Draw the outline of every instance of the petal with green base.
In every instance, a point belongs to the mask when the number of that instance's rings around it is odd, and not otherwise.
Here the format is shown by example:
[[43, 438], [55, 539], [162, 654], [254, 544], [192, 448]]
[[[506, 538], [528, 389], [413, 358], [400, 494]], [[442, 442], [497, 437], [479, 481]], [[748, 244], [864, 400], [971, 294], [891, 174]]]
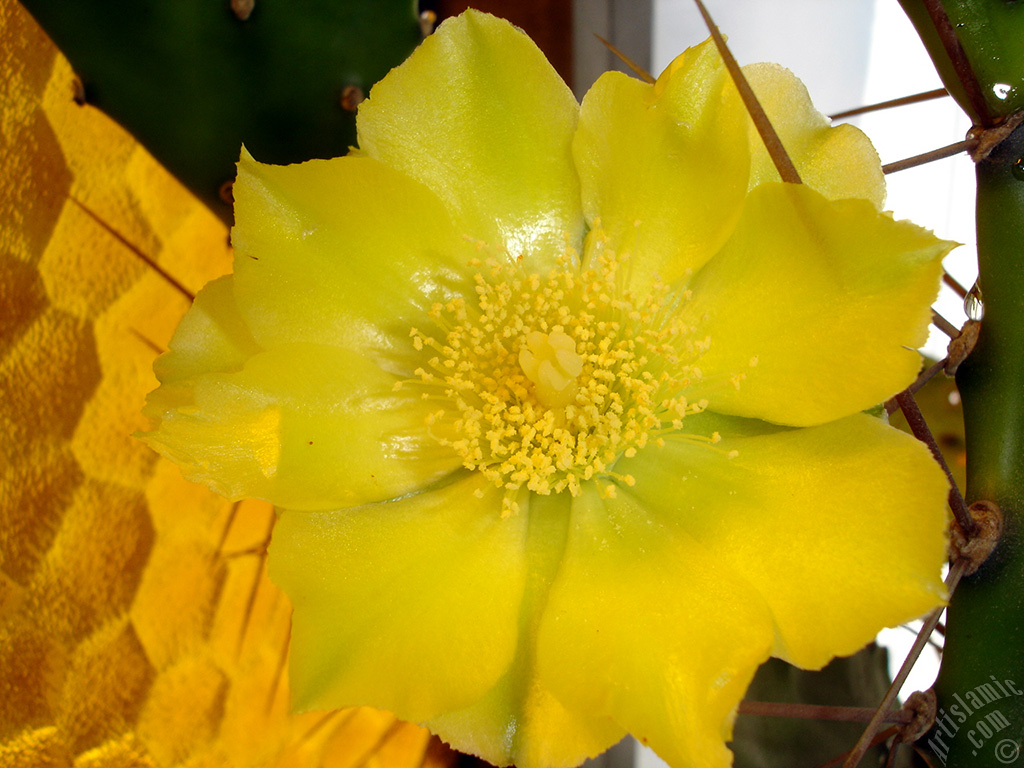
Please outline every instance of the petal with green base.
[[629, 269], [632, 288], [642, 291], [656, 276], [669, 284], [700, 268], [727, 239], [741, 211], [749, 172], [749, 158], [744, 150], [746, 114], [713, 45], [709, 41], [679, 56], [653, 86], [617, 72], [605, 73], [585, 96], [573, 148], [581, 179], [584, 210], [592, 226], [598, 220], [609, 238], [608, 247], [630, 255]]
[[[941, 603], [944, 593], [939, 571], [947, 547], [944, 535], [946, 480], [923, 445], [875, 418], [860, 414], [819, 427], [769, 432], [758, 422], [690, 416], [699, 432], [719, 431], [722, 441], [712, 446], [675, 439], [619, 463], [618, 470], [635, 476], [633, 492], [663, 526], [690, 534], [710, 560], [747, 580], [770, 608], [775, 632], [773, 654], [802, 667], [819, 668], [836, 655], [851, 654], [870, 641], [880, 626], [893, 626], [920, 615]], [[892, 542], [900, 542], [900, 558], [891, 557]]]
[[[607, 749], [626, 735], [623, 727], [603, 713], [575, 707], [570, 709], [552, 693], [549, 682], [538, 675], [537, 632], [546, 610], [550, 591], [561, 569], [567, 543], [571, 512], [569, 499], [566, 495], [550, 496], [532, 495], [518, 514], [527, 517], [527, 534], [523, 554], [529, 571], [516, 630], [518, 637], [515, 657], [505, 674], [487, 694], [469, 707], [444, 714], [429, 721], [428, 726], [465, 750], [482, 756], [494, 765], [513, 764], [522, 768], [571, 768]], [[563, 660], [564, 665], [576, 664], [575, 653], [570, 653]]]
[[442, 24], [445, 33], [431, 35], [411, 57], [374, 88], [360, 109], [357, 122], [360, 150], [425, 184], [442, 199], [461, 233], [513, 258], [525, 257], [532, 268], [543, 269], [565, 250], [565, 236], [578, 243], [582, 232], [579, 185], [569, 149], [578, 114], [576, 99], [533, 42], [523, 33], [500, 19], [471, 10]]
[[729, 766], [732, 756], [723, 743], [729, 739], [736, 707], [758, 665], [768, 657], [772, 643], [771, 615], [762, 599], [746, 579], [709, 552], [677, 522], [620, 487], [616, 498], [602, 498], [597, 486], [587, 484], [582, 495], [574, 499], [564, 561], [552, 588], [537, 637], [539, 675], [560, 700], [583, 712], [611, 717], [672, 765]]
[[283, 167], [261, 164], [243, 151], [235, 187], [237, 223], [232, 234], [235, 251], [235, 294], [242, 313], [255, 338], [263, 345], [302, 342], [339, 346], [377, 355], [408, 345], [410, 327], [423, 321], [433, 301], [472, 291], [467, 262], [476, 253], [457, 232], [440, 200], [421, 184], [375, 160], [364, 157], [346, 157]]
[[501, 518], [501, 492], [479, 475], [465, 475], [451, 484], [383, 504], [319, 513], [283, 511], [275, 528], [270, 557], [270, 577], [290, 595], [294, 608], [291, 660], [291, 677], [295, 706], [301, 710], [345, 706], [370, 700], [410, 720], [425, 721], [472, 705], [496, 685], [515, 659], [517, 640], [515, 631], [529, 575], [525, 558], [528, 517]]
[[458, 468], [462, 460], [432, 440], [425, 422], [432, 406], [415, 395], [392, 391], [395, 379], [365, 358], [347, 350], [311, 344], [292, 344], [255, 353], [239, 371], [206, 373], [168, 383], [150, 395], [144, 413], [156, 422], [155, 430], [142, 436], [154, 449], [176, 461], [188, 478], [208, 485], [230, 499], [261, 498], [280, 506], [299, 509], [330, 509], [389, 499], [422, 487]]
[[829, 201], [806, 186], [767, 183], [753, 190], [731, 241], [691, 282], [693, 297], [680, 311], [683, 318], [710, 338], [710, 348], [699, 362], [705, 378], [693, 390], [709, 399], [711, 410], [798, 426], [818, 424], [875, 406], [912, 382], [922, 363], [916, 348], [925, 342], [930, 315], [927, 304], [938, 294], [942, 258], [952, 245], [907, 222], [896, 222], [864, 200]]

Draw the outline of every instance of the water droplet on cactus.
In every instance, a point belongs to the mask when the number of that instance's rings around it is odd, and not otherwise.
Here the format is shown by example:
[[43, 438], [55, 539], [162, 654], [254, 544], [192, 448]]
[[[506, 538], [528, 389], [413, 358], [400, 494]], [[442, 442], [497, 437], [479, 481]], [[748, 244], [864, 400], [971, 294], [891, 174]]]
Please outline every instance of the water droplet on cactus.
[[984, 314], [984, 308], [980, 283], [976, 281], [964, 300], [964, 311], [970, 320], [981, 321]]

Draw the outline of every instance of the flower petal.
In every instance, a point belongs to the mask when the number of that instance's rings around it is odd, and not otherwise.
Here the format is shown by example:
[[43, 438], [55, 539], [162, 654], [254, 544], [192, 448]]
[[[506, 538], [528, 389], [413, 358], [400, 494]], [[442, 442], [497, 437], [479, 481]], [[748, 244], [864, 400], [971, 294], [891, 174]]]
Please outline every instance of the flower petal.
[[730, 736], [735, 709], [758, 665], [768, 658], [772, 642], [771, 617], [757, 592], [719, 559], [708, 555], [674, 518], [659, 515], [621, 488], [616, 499], [602, 499], [589, 483], [574, 502], [568, 542], [562, 568], [552, 588], [538, 635], [537, 665], [540, 677], [560, 700], [571, 708], [611, 717], [673, 765], [729, 766], [732, 757], [723, 744]]
[[372, 88], [369, 99], [360, 105], [357, 121], [360, 150], [427, 185], [445, 203], [461, 232], [517, 257], [523, 255], [534, 269], [551, 264], [564, 251], [566, 234], [576, 243], [582, 236], [579, 188], [569, 149], [579, 110], [575, 98], [532, 41], [523, 33], [505, 21], [473, 10], [445, 22], [400, 66]]
[[746, 190], [750, 162], [746, 150], [746, 114], [711, 41], [690, 49], [676, 59], [653, 86], [614, 71], [604, 74], [585, 96], [573, 149], [581, 180], [584, 210], [589, 224], [599, 219], [613, 250], [629, 253], [633, 288], [641, 288], [657, 276], [669, 283], [702, 266], [727, 238], [738, 217]]
[[278, 346], [251, 356], [239, 371], [210, 373], [166, 383], [149, 396], [144, 413], [158, 422], [155, 430], [142, 436], [151, 447], [177, 462], [188, 479], [206, 484], [230, 499], [253, 497], [294, 509], [336, 508], [392, 498], [428, 484], [458, 468], [461, 460], [427, 435], [426, 419], [431, 405], [412, 394], [392, 391], [395, 379], [364, 358], [344, 349], [308, 344]]
[[232, 234], [235, 251], [235, 290], [239, 306], [255, 338], [265, 346], [282, 343], [305, 342], [343, 346], [369, 353], [409, 347], [409, 328], [424, 317], [432, 302], [446, 299], [457, 287], [470, 291], [466, 263], [474, 253], [453, 228], [442, 203], [422, 185], [369, 158], [349, 157], [284, 166], [261, 165], [243, 151], [234, 188], [236, 224]]
[[[792, 72], [776, 64], [762, 63], [744, 67], [743, 71], [800, 175], [802, 182], [829, 199], [858, 198], [868, 200], [880, 211], [885, 199], [885, 183], [878, 155], [870, 141], [860, 130], [848, 124], [832, 127], [829, 119], [815, 109], [805, 86]], [[752, 161], [749, 187], [781, 179], [759, 135], [750, 122], [749, 137]]]
[[772, 612], [777, 634], [773, 654], [801, 667], [820, 668], [834, 656], [851, 654], [870, 641], [881, 628], [910, 620], [941, 604], [944, 593], [939, 571], [946, 558], [946, 479], [923, 445], [874, 417], [859, 414], [819, 427], [764, 433], [764, 424], [710, 416], [688, 417], [687, 422], [721, 432], [723, 440], [714, 447], [670, 439], [663, 448], [651, 447], [616, 468], [635, 477], [633, 493], [664, 519], [690, 532], [710, 561], [741, 574], [759, 590]]
[[227, 275], [210, 282], [197, 294], [192, 306], [180, 322], [168, 346], [168, 351], [154, 362], [154, 371], [161, 382], [167, 384], [205, 373], [239, 371], [248, 359], [260, 351], [259, 345], [255, 342], [238, 309], [234, 293], [233, 276]]
[[520, 606], [528, 576], [524, 554], [527, 517], [500, 517], [502, 492], [476, 473], [441, 488], [389, 502], [339, 511], [281, 513], [270, 548], [270, 576], [289, 596], [294, 607], [290, 671], [295, 708], [303, 710], [369, 703], [389, 709], [404, 719], [423, 721], [466, 706], [483, 696], [508, 669], [515, 655]]
[[625, 732], [610, 719], [567, 709], [544, 688], [535, 670], [535, 628], [563, 553], [569, 510], [568, 497], [521, 497], [529, 507], [508, 518], [500, 517], [503, 490], [474, 473], [434, 490], [378, 505], [315, 513], [282, 511], [271, 546], [271, 577], [290, 595], [294, 608], [290, 677], [298, 708], [332, 708], [363, 702], [388, 708], [404, 719], [420, 721], [460, 750], [478, 755], [496, 765], [516, 764], [524, 768], [574, 766], [618, 741]]
[[765, 184], [752, 191], [733, 237], [691, 283], [693, 297], [681, 310], [683, 319], [710, 337], [710, 348], [699, 362], [705, 378], [693, 387], [693, 395], [707, 398], [713, 411], [796, 425], [820, 424], [873, 406], [910, 384], [920, 368], [920, 355], [914, 350], [925, 342], [930, 316], [928, 306], [938, 292], [942, 258], [952, 245], [907, 222], [894, 222], [889, 215], [877, 213], [869, 202], [857, 200], [829, 201], [804, 185]]
[[487, 694], [470, 706], [426, 721], [428, 727], [461, 750], [479, 755], [494, 765], [515, 765], [521, 768], [571, 768], [607, 749], [625, 735], [624, 729], [608, 717], [578, 709], [568, 710], [550, 691], [538, 676], [536, 665], [538, 623], [544, 611], [548, 594], [564, 556], [570, 511], [570, 497], [563, 495], [542, 496], [530, 495], [518, 515], [527, 519], [527, 538], [523, 551], [528, 573], [517, 625], [518, 641], [515, 657], [505, 674]]
[[518, 768], [572, 768], [601, 753], [622, 739], [627, 734], [624, 729], [609, 718], [591, 715], [584, 711], [568, 709], [536, 680], [532, 670], [528, 678], [520, 674], [506, 674], [493, 689], [472, 706], [424, 721], [424, 726], [461, 751], [479, 756], [493, 765], [514, 765]]

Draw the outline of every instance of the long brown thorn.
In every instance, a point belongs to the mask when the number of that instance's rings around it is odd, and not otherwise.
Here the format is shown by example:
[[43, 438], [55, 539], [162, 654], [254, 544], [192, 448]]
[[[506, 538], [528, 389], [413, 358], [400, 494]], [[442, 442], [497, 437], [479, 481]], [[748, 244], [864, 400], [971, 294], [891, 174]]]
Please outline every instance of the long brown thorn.
[[[934, 363], [926, 369], [922, 371], [911, 385], [907, 387], [906, 391], [915, 394], [936, 375], [944, 370], [948, 357]], [[887, 416], [892, 416], [896, 411], [900, 410], [899, 405], [895, 396], [883, 403]]]
[[243, 616], [237, 643], [236, 654], [240, 654], [247, 632], [255, 606], [257, 596], [264, 572], [267, 556], [267, 549], [269, 545], [276, 520], [276, 515], [271, 509], [265, 539], [254, 554], [257, 558], [257, 566], [252, 587], [250, 591]]
[[933, 309], [931, 320], [933, 325], [951, 339], [957, 338], [960, 334], [960, 329], [955, 326], [934, 310]]
[[889, 174], [915, 167], [970, 151], [977, 143], [977, 139], [967, 139], [925, 153], [889, 163], [882, 166], [883, 174]]
[[945, 88], [937, 89], [860, 107], [833, 114], [829, 119], [836, 120], [882, 110], [912, 104], [944, 97], [949, 95]]
[[[899, 731], [900, 725], [893, 725], [875, 735], [868, 747], [870, 749], [886, 741]], [[852, 750], [850, 750], [839, 755], [815, 767], [816, 768], [835, 768], [835, 766], [839, 766]]]
[[646, 70], [627, 56], [619, 49], [609, 41], [599, 35], [593, 34], [597, 39], [608, 48], [610, 52], [618, 58], [632, 71], [641, 79], [645, 82], [651, 84], [656, 83], [656, 78]]
[[191, 302], [196, 295], [165, 270], [152, 258], [145, 253], [137, 246], [115, 229], [100, 216], [76, 198], [69, 195], [68, 199], [119, 242], [167, 282], [171, 286]]
[[220, 557], [223, 553], [223, 549], [236, 518], [239, 507], [241, 503], [237, 501], [232, 503], [227, 520], [221, 533], [214, 555], [215, 559]]
[[966, 505], [960, 492], [956, 485], [955, 480], [912, 394], [905, 391], [896, 395], [896, 400], [907, 421], [910, 428], [915, 437], [926, 444], [935, 459], [946, 475], [950, 486], [949, 495], [949, 503], [957, 522], [968, 536], [976, 530], [976, 524]]
[[738, 64], [728, 47], [724, 38], [708, 12], [702, 0], [694, 0], [710, 32], [712, 38], [755, 126], [783, 182], [799, 184], [801, 179], [779, 137]]
[[[876, 715], [869, 724], [843, 764], [843, 768], [855, 768], [872, 744], [873, 740], [917, 659], [920, 655], [945, 608], [940, 606], [929, 614], [903, 664], [895, 677], [877, 711]], [[966, 560], [957, 560], [950, 569], [946, 579], [947, 593], [952, 595], [963, 573]]]
[[[863, 707], [833, 706], [788, 703], [784, 702], [765, 702], [741, 701], [738, 710], [739, 714], [775, 717], [781, 717], [844, 722], [868, 722], [875, 716], [875, 709]], [[887, 722], [910, 722], [911, 714], [899, 711], [888, 713]]]
[[968, 289], [961, 284], [947, 272], [944, 272], [942, 279], [943, 283], [952, 289], [961, 299], [965, 299], [968, 293]]

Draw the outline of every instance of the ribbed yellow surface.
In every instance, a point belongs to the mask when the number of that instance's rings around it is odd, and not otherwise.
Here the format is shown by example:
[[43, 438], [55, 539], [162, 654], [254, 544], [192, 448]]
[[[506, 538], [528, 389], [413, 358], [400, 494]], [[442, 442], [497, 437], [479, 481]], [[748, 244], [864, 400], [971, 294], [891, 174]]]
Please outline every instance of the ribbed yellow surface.
[[231, 268], [226, 228], [125, 134], [94, 109], [73, 103], [74, 77], [68, 64], [17, 2], [0, 1], [0, 766], [106, 768], [137, 766], [330, 766], [338, 768], [433, 768], [451, 762], [451, 753], [420, 728], [398, 722], [389, 714], [367, 709], [289, 716], [285, 659], [291, 614], [287, 599], [265, 579], [264, 554], [273, 519], [271, 508], [254, 502], [233, 506], [182, 479], [177, 471], [130, 436], [145, 425], [139, 414], [145, 394], [156, 385], [150, 367], [189, 303], [188, 293]]

